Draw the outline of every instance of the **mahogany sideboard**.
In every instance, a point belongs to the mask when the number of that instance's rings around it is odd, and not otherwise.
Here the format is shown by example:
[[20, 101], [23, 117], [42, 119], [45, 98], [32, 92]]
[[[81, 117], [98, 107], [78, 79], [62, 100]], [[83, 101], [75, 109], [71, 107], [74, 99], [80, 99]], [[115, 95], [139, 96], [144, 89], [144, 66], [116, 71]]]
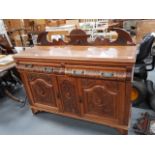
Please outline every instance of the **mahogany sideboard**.
[[29, 101], [30, 107], [33, 113], [36, 113], [40, 111], [44, 111], [74, 118], [93, 122], [106, 125], [118, 129], [123, 134], [127, 134], [130, 117], [131, 104], [130, 101], [131, 83], [132, 81], [134, 64], [136, 59], [136, 46], [60, 46], [55, 46], [49, 47], [50, 46], [37, 47], [37, 46], [29, 49], [14, 56], [17, 68], [20, 73]]

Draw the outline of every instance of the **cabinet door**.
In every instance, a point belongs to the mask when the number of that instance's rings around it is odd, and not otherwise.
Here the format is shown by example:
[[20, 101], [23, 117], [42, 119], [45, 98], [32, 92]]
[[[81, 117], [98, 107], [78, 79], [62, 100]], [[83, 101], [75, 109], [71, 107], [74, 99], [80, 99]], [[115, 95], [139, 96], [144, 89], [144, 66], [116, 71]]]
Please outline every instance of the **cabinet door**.
[[49, 108], [55, 110], [57, 110], [58, 104], [56, 93], [57, 93], [56, 78], [53, 74], [53, 76], [48, 74], [33, 73], [29, 72], [31, 73], [27, 73], [28, 84], [29, 84], [31, 96], [32, 96], [33, 102], [34, 105], [37, 106], [45, 108]]
[[83, 109], [83, 113], [84, 117], [93, 118], [95, 118], [99, 120], [107, 119], [111, 120], [116, 121], [119, 119], [119, 111], [123, 103], [124, 99], [124, 92], [122, 91], [124, 87], [124, 86], [120, 85], [118, 81], [99, 80], [93, 79], [82, 79], [78, 82], [80, 82], [80, 88], [79, 92], [82, 98]]
[[65, 76], [58, 76], [57, 79], [58, 79], [58, 83], [61, 97], [61, 100], [63, 108], [63, 112], [68, 114], [75, 115], [80, 115], [81, 111], [80, 113], [80, 108], [78, 94], [77, 82], [76, 78], [69, 77]]

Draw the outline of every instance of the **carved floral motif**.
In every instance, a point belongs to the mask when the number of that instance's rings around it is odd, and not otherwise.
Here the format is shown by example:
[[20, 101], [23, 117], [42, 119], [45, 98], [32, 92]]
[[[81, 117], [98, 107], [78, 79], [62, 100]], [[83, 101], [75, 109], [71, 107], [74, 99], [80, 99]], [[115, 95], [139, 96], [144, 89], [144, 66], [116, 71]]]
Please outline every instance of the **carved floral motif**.
[[85, 112], [86, 114], [90, 114], [103, 117], [101, 116], [111, 117], [111, 118], [115, 117], [115, 113], [116, 111], [115, 107], [117, 102], [117, 91], [118, 93], [116, 82], [110, 84], [109, 82], [101, 80], [82, 80], [84, 96], [85, 98]]
[[50, 84], [52, 83], [52, 78], [50, 76], [42, 74], [34, 73], [29, 73], [28, 76], [28, 80], [31, 81], [41, 78], [40, 79], [46, 80], [45, 81]]
[[56, 107], [56, 103], [54, 91], [54, 87], [52, 83], [52, 78], [49, 76], [42, 74], [29, 74], [28, 79], [29, 77], [29, 84], [30, 84], [33, 96], [34, 102], [37, 103], [50, 106], [55, 107]]
[[66, 80], [62, 80], [64, 81], [61, 81], [60, 85], [61, 91], [63, 102], [64, 108], [64, 112], [67, 112], [75, 114], [79, 114], [79, 111], [77, 103], [76, 89], [74, 83], [72, 81]]

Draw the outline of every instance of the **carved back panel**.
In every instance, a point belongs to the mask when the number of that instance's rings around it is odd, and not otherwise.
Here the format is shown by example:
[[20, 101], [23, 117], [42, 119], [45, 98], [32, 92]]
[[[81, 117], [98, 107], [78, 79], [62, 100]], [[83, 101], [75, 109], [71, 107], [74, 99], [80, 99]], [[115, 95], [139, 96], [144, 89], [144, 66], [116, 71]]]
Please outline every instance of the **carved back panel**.
[[32, 73], [28, 73], [28, 81], [31, 89], [31, 93], [33, 96], [34, 103], [44, 105], [44, 106], [57, 107], [55, 93], [55, 81], [56, 81], [55, 77], [51, 77], [51, 76], [46, 74]]
[[115, 31], [118, 35], [117, 39], [113, 42], [111, 43], [114, 45], [135, 45], [135, 43], [133, 43], [133, 41], [129, 33], [123, 29], [119, 28], [112, 28], [108, 30], [111, 31]]
[[77, 90], [76, 79], [70, 77], [60, 76], [58, 77], [58, 81], [61, 97], [61, 101], [63, 102], [62, 106], [63, 104], [63, 112], [66, 113], [72, 114], [75, 115], [80, 115], [80, 110], [78, 100], [78, 95], [79, 97]]
[[115, 119], [117, 116], [117, 108], [116, 108], [118, 100], [118, 83], [114, 81], [110, 81], [101, 80], [85, 79], [81, 79], [81, 90], [83, 94], [84, 98], [83, 97], [84, 107], [84, 114], [85, 114], [92, 117], [96, 117], [96, 116], [101, 118], [106, 117]]
[[110, 39], [104, 38], [104, 36], [98, 37], [94, 40], [96, 41], [88, 42], [87, 40], [90, 35], [87, 35], [86, 32], [80, 29], [73, 29], [67, 37], [70, 39], [68, 40], [70, 41], [66, 42], [61, 39], [57, 40], [52, 40], [54, 41], [50, 42], [47, 40], [48, 32], [43, 32], [39, 34], [38, 39], [38, 43], [41, 45], [45, 46], [60, 45], [74, 45], [91, 46], [97, 46], [112, 45], [116, 46], [123, 45], [135, 45], [135, 43], [133, 42], [131, 37], [129, 33], [123, 29], [119, 28], [109, 28], [108, 31], [114, 31], [116, 32], [118, 36], [116, 40], [111, 42]]
[[86, 34], [86, 32], [80, 29], [73, 29], [70, 33], [70, 35], [68, 36], [70, 39], [71, 40], [67, 43], [70, 45], [89, 45], [88, 41], [87, 40], [89, 36], [89, 35]]
[[48, 39], [48, 34], [50, 33], [47, 32], [42, 32], [38, 35], [37, 42], [38, 44], [42, 46], [51, 46], [60, 45], [58, 46], [63, 45], [64, 45], [68, 44], [61, 39], [58, 40], [58, 41], [54, 39], [50, 42], [51, 41], [48, 41], [47, 37]]

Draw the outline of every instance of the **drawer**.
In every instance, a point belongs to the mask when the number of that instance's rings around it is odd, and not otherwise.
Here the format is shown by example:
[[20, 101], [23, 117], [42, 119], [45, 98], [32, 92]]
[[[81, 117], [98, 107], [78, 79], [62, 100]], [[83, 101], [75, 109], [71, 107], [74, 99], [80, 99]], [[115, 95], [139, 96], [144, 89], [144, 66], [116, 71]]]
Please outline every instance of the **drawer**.
[[92, 66], [81, 66], [75, 65], [77, 66], [73, 65], [65, 65], [65, 74], [72, 75], [72, 76], [89, 77], [103, 78], [114, 79], [126, 79], [127, 75], [126, 68], [116, 67], [102, 67], [96, 66], [98, 67]]
[[59, 63], [61, 64], [57, 63], [52, 63], [48, 64], [46, 63], [38, 64], [31, 62], [33, 63], [27, 63], [23, 62], [22, 64], [22, 62], [17, 65], [17, 69], [21, 70], [34, 72], [45, 73], [62, 73], [64, 72], [64, 68], [63, 64]]
[[127, 75], [126, 68], [120, 67], [116, 67], [96, 66], [92, 66], [74, 65], [70, 65], [63, 63], [48, 64], [42, 63], [44, 64], [39, 64], [33, 63], [29, 64], [22, 63], [16, 66], [19, 70], [23, 70], [35, 72], [52, 74], [56, 74], [73, 76], [88, 77], [96, 78], [121, 79], [126, 79]]

